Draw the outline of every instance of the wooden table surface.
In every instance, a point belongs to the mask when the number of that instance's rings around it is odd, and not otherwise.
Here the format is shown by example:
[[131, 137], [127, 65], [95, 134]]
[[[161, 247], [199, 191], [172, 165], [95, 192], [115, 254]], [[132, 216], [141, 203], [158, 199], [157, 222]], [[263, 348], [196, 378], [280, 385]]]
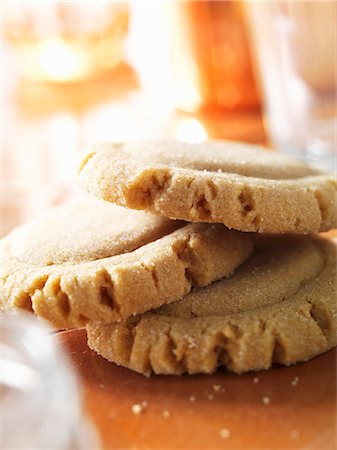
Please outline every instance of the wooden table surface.
[[[221, 369], [212, 375], [184, 376], [153, 376], [148, 378], [112, 364], [96, 354], [87, 347], [85, 331], [79, 330], [61, 333], [57, 336], [72, 360], [78, 374], [86, 411], [96, 426], [104, 449], [260, 449], [311, 449], [332, 450], [337, 448], [336, 429], [336, 350], [331, 351], [308, 362], [289, 367], [275, 367], [269, 370], [237, 376]], [[131, 410], [134, 404], [146, 405], [140, 414], [136, 414]], [[229, 430], [222, 432], [229, 437], [221, 437], [221, 430]]]

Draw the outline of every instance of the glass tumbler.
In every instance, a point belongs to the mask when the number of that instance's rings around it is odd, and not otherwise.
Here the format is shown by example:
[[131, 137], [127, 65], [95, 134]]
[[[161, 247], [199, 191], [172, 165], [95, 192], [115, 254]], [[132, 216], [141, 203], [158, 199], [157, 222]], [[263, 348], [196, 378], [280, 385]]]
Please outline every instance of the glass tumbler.
[[336, 172], [337, 95], [337, 73], [336, 69], [337, 51], [337, 2], [321, 2], [269, 1], [265, 2], [245, 1], [247, 18], [251, 33], [251, 43], [264, 101], [264, 109], [267, 128], [272, 144], [278, 149], [296, 157], [326, 168]]
[[38, 323], [37, 318], [31, 318], [28, 313], [14, 316], [0, 316], [0, 353], [1, 357], [0, 410], [1, 421], [0, 448], [7, 449], [35, 449], [74, 450], [88, 448], [96, 449], [100, 448], [96, 433], [82, 413], [81, 400], [75, 375], [64, 354], [56, 344], [56, 340], [48, 327]]

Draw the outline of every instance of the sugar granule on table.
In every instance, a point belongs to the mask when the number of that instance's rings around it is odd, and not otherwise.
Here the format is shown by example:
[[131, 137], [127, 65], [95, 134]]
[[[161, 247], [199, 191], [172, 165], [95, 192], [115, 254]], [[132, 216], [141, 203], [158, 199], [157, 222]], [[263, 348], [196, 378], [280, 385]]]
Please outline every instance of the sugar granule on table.
[[164, 418], [169, 418], [171, 415], [170, 411], [166, 410], [164, 410], [162, 414]]
[[265, 395], [262, 399], [262, 403], [266, 405], [268, 405], [272, 402], [271, 401], [270, 397], [266, 396]]
[[292, 381], [291, 380], [291, 385], [295, 387], [296, 386], [297, 386], [299, 381], [299, 377], [294, 377]]
[[219, 433], [220, 437], [224, 439], [229, 438], [231, 435], [231, 433], [229, 429], [225, 428], [224, 428], [219, 431]]
[[133, 414], [137, 415], [142, 413], [147, 406], [147, 402], [142, 402], [142, 404], [133, 404], [131, 408]]
[[290, 433], [291, 440], [292, 439], [298, 439], [300, 435], [299, 431], [297, 430], [292, 430]]

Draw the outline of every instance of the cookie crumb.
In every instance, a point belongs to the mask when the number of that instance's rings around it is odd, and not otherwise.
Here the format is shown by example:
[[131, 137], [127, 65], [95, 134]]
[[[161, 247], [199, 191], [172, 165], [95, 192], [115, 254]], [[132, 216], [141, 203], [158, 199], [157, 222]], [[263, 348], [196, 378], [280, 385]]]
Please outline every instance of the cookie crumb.
[[196, 347], [196, 343], [194, 339], [190, 336], [188, 336], [187, 339], [187, 347], [190, 349], [192, 349]]
[[297, 386], [299, 381], [299, 377], [294, 377], [292, 381], [291, 380], [291, 385], [295, 387], [296, 386]]
[[142, 413], [144, 408], [141, 404], [133, 404], [131, 408], [133, 413], [137, 415]]
[[257, 384], [259, 382], [259, 378], [258, 377], [254, 377], [253, 382], [255, 384]]
[[208, 400], [213, 400], [214, 396], [211, 394], [210, 394], [207, 396]]
[[224, 428], [219, 431], [219, 433], [220, 437], [224, 439], [226, 439], [230, 437], [231, 435], [231, 433], [229, 429]]
[[171, 415], [170, 411], [166, 410], [164, 410], [162, 414], [163, 417], [165, 418], [169, 418]]
[[213, 390], [216, 392], [220, 391], [221, 387], [221, 385], [213, 385]]
[[266, 396], [265, 395], [262, 399], [262, 403], [266, 405], [268, 405], [272, 402], [271, 401], [270, 397]]
[[196, 397], [192, 395], [192, 396], [189, 397], [189, 401], [191, 402], [195, 402], [196, 401]]
[[290, 433], [291, 440], [292, 439], [298, 439], [300, 435], [299, 431], [297, 430], [292, 430]]

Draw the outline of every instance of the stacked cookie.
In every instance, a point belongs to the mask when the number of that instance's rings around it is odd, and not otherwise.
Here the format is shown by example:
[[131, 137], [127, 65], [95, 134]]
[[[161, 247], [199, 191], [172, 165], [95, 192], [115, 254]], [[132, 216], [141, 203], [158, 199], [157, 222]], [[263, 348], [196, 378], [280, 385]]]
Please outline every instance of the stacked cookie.
[[32, 311], [61, 328], [86, 326], [90, 347], [109, 360], [145, 374], [211, 373], [221, 364], [238, 373], [270, 367], [274, 363], [289, 364], [310, 359], [336, 345], [336, 245], [334, 240], [311, 234], [332, 229], [337, 225], [337, 183], [333, 178], [291, 158], [252, 146], [230, 142], [213, 141], [201, 144], [162, 142], [135, 144], [108, 144], [99, 146], [83, 158], [79, 176], [83, 187], [98, 197], [54, 208], [15, 230], [2, 241], [1, 306], [6, 312], [21, 309]]

